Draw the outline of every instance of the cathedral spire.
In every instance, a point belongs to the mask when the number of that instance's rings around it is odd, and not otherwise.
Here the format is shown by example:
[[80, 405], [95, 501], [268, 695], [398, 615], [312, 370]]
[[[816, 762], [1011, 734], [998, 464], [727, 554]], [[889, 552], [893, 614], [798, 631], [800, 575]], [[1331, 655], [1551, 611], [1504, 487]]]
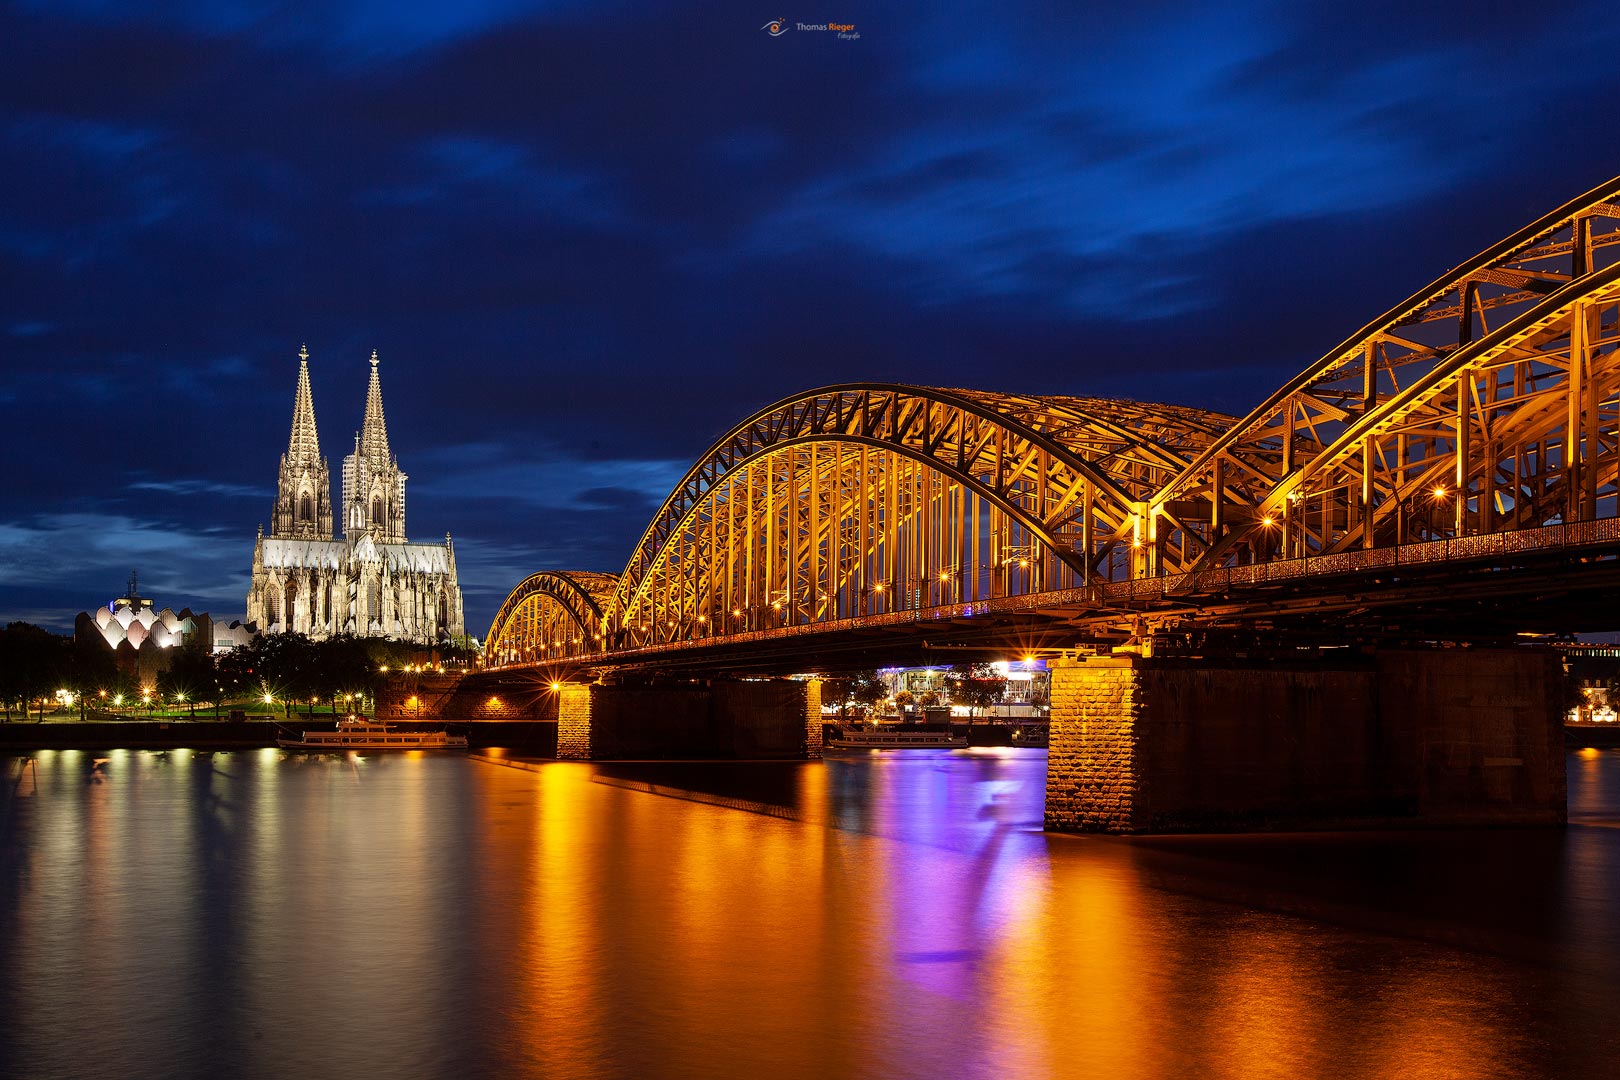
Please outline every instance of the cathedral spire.
[[320, 452], [308, 366], [307, 345], [299, 349], [300, 364], [288, 449], [281, 459], [276, 501], [271, 524], [271, 538], [329, 539], [333, 533], [328, 465]]
[[383, 408], [378, 367], [378, 353], [373, 349], [370, 359], [371, 373], [360, 439], [360, 453], [376, 468], [385, 466], [391, 459]]
[[288, 452], [288, 460], [295, 464], [310, 464], [319, 460], [320, 452], [307, 362], [309, 354], [306, 346], [302, 346], [299, 352], [300, 364]]

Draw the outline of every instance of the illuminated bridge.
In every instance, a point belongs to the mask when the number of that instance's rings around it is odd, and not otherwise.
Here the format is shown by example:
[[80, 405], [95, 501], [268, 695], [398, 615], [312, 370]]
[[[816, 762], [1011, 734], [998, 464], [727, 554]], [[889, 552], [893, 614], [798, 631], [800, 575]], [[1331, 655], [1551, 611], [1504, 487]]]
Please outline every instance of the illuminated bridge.
[[[1345, 339], [1241, 419], [1187, 406], [872, 383], [829, 386], [784, 399], [735, 425], [697, 461], [662, 505], [617, 575], [541, 571], [519, 584], [499, 610], [486, 639], [488, 665], [575, 677], [805, 671], [926, 657], [940, 663], [1007, 649], [1116, 651], [1134, 674], [1264, 641], [1272, 648], [1509, 642], [1517, 635], [1610, 627], [1620, 574], [1620, 177], [1562, 206], [1440, 277]], [[1108, 664], [1073, 661], [1093, 673]]]

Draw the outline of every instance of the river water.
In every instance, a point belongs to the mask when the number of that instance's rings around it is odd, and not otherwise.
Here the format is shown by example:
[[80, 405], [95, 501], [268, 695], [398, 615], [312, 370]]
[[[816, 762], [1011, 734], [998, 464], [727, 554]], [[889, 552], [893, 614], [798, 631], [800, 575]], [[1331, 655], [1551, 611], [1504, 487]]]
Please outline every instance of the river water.
[[1045, 752], [1024, 749], [856, 754], [812, 763], [543, 764], [533, 771], [452, 756], [301, 757], [265, 752], [54, 751], [0, 762], [0, 1074], [9, 1077], [1144, 1077], [1596, 1077], [1620, 1074], [1620, 750], [1570, 755], [1571, 826], [1566, 829], [1128, 839], [1047, 835], [1040, 828]]

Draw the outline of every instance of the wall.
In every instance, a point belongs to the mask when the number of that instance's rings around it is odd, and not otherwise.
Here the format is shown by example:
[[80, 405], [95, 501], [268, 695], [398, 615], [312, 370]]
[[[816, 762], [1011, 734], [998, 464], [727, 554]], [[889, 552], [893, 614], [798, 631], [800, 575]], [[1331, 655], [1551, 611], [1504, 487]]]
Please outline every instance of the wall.
[[634, 685], [565, 686], [559, 725], [558, 756], [604, 760], [691, 758], [759, 759], [801, 758], [821, 755], [820, 682], [780, 680], [741, 681], [716, 680], [697, 682], [671, 682]]
[[1272, 663], [1127, 657], [1089, 658], [1054, 665], [1046, 817], [1048, 828], [1065, 831], [1147, 832], [1408, 823], [1551, 823], [1564, 820], [1563, 738], [1558, 708], [1560, 674], [1555, 656], [1543, 651], [1470, 649], [1399, 652]]

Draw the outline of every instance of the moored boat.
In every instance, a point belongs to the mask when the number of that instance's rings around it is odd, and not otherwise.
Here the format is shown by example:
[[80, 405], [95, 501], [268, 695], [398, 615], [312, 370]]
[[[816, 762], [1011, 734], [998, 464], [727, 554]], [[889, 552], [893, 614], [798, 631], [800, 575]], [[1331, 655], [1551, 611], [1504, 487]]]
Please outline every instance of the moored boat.
[[443, 731], [400, 731], [381, 721], [371, 721], [361, 717], [347, 717], [338, 721], [335, 732], [305, 731], [297, 738], [277, 738], [277, 744], [285, 750], [333, 752], [351, 750], [463, 750], [468, 748], [467, 737], [450, 735]]
[[836, 749], [880, 749], [965, 748], [968, 744], [967, 736], [937, 731], [852, 731], [840, 730], [838, 734], [825, 740], [824, 747]]

